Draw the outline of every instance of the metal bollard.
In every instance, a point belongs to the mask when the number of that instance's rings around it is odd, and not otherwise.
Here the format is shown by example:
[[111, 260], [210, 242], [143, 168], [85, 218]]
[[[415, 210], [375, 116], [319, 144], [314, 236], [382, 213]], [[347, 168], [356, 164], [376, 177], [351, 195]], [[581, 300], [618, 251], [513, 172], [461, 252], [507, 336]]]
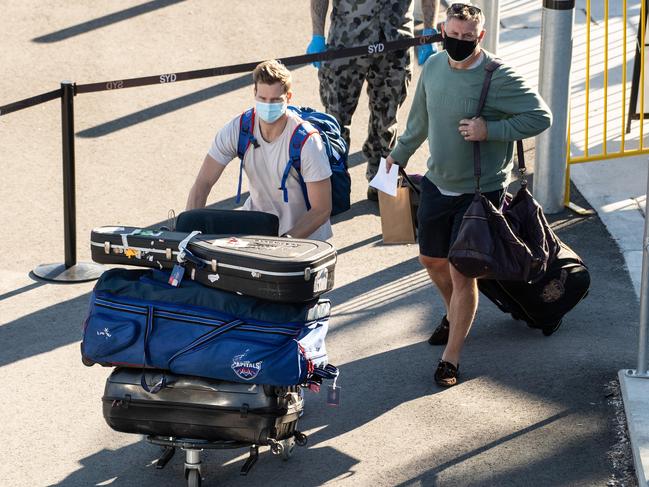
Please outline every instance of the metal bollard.
[[485, 25], [486, 35], [484, 40], [481, 44], [487, 51], [493, 54], [497, 54], [499, 37], [500, 21], [500, 17], [499, 0], [493, 0], [489, 1], [485, 0], [476, 0], [476, 4], [482, 9], [485, 17]]
[[557, 213], [563, 210], [567, 153], [567, 136], [571, 62], [573, 44], [574, 0], [544, 0], [542, 12], [541, 55], [539, 73], [539, 92], [551, 109], [553, 116], [553, 123], [551, 127], [536, 138], [535, 172], [534, 183], [534, 196], [547, 214]]
[[[646, 213], [642, 248], [643, 254], [641, 276], [640, 305], [640, 318], [639, 327], [638, 350], [637, 367], [634, 375], [643, 377], [647, 377], [647, 341], [649, 317], [649, 223]], [[649, 174], [647, 180], [647, 194], [649, 194]]]

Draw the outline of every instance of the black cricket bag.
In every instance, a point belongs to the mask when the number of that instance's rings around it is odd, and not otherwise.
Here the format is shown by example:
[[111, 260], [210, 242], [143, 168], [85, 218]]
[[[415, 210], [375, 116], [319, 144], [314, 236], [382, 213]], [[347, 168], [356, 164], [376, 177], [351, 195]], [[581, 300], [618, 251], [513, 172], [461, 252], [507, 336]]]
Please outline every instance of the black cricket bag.
[[315, 240], [256, 236], [230, 236], [204, 235], [199, 232], [185, 233], [120, 226], [95, 228], [91, 233], [91, 255], [95, 262], [106, 264], [132, 265], [162, 269], [171, 269], [179, 263], [178, 274], [172, 273], [169, 283], [176, 286], [183, 277], [210, 287], [277, 302], [307, 302], [333, 288], [336, 252], [332, 244]]
[[212, 441], [229, 440], [262, 445], [267, 445], [294, 435], [299, 413], [303, 407], [303, 401], [299, 396], [297, 386], [283, 387], [235, 383], [189, 376], [177, 375], [162, 371], [148, 370], [144, 377], [151, 383], [160, 381], [161, 375], [165, 376], [166, 386], [155, 394], [145, 391], [141, 384], [141, 370], [118, 368], [107, 379], [103, 399], [103, 415], [108, 425], [113, 429], [120, 432], [160, 436], [197, 439]]
[[557, 330], [561, 324], [564, 315], [574, 308], [588, 293], [590, 282], [590, 277], [587, 267], [578, 255], [568, 246], [559, 240], [559, 250], [555, 258], [548, 267], [547, 271], [540, 280], [532, 284], [516, 281], [478, 280], [478, 286], [480, 291], [505, 313], [511, 314], [514, 319], [525, 321], [530, 327], [542, 330], [544, 335], [549, 336]]

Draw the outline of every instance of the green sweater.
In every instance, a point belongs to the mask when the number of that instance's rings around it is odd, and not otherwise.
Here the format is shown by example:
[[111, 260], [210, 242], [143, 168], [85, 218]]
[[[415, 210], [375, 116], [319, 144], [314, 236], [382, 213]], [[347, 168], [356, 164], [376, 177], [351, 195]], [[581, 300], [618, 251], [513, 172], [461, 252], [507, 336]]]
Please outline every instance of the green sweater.
[[[460, 120], [475, 117], [485, 75], [484, 67], [495, 57], [485, 51], [481, 65], [471, 70], [458, 70], [450, 67], [446, 53], [442, 51], [428, 59], [419, 78], [405, 132], [398, 139], [398, 143], [390, 154], [396, 163], [404, 167], [414, 153], [427, 137], [430, 155], [427, 164], [428, 169], [426, 176], [435, 184], [445, 190], [460, 193], [472, 193], [475, 188], [473, 154], [473, 142], [465, 141], [458, 130]], [[487, 192], [504, 188], [508, 185], [513, 162], [513, 141], [537, 135], [549, 127], [551, 123], [551, 113], [544, 101], [512, 68], [503, 65], [494, 72], [489, 92], [481, 115], [487, 122], [487, 141], [481, 142], [481, 190]]]

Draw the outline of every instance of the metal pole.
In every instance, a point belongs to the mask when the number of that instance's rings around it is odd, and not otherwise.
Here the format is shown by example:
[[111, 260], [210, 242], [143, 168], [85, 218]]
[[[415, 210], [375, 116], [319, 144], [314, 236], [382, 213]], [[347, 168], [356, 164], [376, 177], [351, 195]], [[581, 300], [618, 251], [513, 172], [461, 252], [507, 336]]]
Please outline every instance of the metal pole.
[[500, 23], [499, 6], [500, 0], [494, 0], [488, 1], [484, 0], [477, 0], [475, 3], [482, 9], [485, 16], [485, 25], [486, 35], [484, 40], [481, 45], [490, 53], [497, 54], [499, 37]]
[[551, 109], [553, 116], [553, 123], [551, 127], [536, 138], [534, 193], [535, 197], [547, 214], [557, 213], [563, 210], [567, 153], [567, 136], [571, 62], [573, 42], [574, 0], [543, 0], [542, 16], [541, 51], [539, 85], [539, 92]]
[[76, 209], [75, 178], [75, 157], [74, 134], [74, 84], [68, 80], [61, 83], [62, 93], [62, 107], [61, 111], [62, 115], [62, 145], [63, 179], [64, 217], [64, 245], [65, 267], [70, 268], [76, 264]]
[[34, 275], [46, 280], [65, 282], [79, 282], [97, 279], [105, 270], [104, 266], [94, 263], [76, 263], [76, 205], [75, 182], [74, 106], [73, 102], [75, 86], [71, 81], [62, 81], [61, 86], [62, 141], [63, 181], [64, 227], [64, 264], [46, 264], [40, 265], [33, 270]]
[[[645, 213], [645, 222], [643, 240], [643, 255], [641, 276], [640, 307], [639, 340], [637, 365], [635, 375], [647, 376], [647, 334], [649, 319], [649, 219]], [[647, 185], [647, 194], [649, 194], [649, 174], [648, 172]]]

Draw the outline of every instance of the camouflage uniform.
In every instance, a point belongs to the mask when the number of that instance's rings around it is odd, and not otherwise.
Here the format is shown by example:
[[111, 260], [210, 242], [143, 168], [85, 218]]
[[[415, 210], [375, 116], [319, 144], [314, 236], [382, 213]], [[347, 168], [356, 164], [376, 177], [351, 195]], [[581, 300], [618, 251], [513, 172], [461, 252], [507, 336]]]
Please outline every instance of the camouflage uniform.
[[[343, 135], [349, 144], [349, 126], [359, 98], [363, 83], [367, 79], [370, 114], [368, 134], [362, 150], [368, 161], [366, 176], [368, 180], [374, 176], [378, 168], [380, 158], [388, 155], [395, 144], [397, 132], [397, 112], [406, 97], [411, 78], [410, 50], [398, 50], [382, 54], [340, 59], [323, 62], [319, 72], [321, 100], [327, 112], [335, 116], [343, 129]], [[413, 36], [412, 0], [333, 0], [330, 27], [327, 42], [327, 49], [334, 49], [395, 40]]]

